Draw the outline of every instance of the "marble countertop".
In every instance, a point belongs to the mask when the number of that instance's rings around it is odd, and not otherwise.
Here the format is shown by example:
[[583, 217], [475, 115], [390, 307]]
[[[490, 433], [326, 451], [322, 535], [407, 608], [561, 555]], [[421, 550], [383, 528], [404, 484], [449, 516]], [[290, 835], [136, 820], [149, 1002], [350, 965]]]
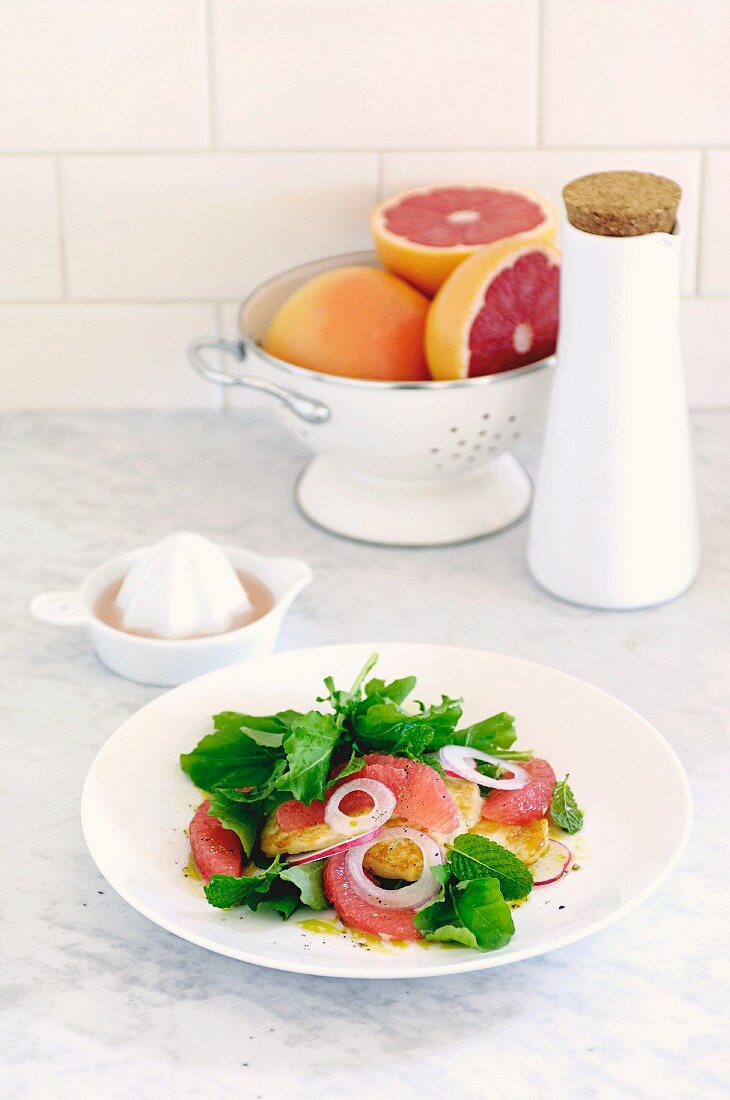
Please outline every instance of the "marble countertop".
[[[728, 529], [728, 414], [707, 412], [694, 417], [705, 560], [697, 583], [679, 602], [652, 610], [607, 614], [566, 606], [538, 591], [525, 572], [525, 523], [495, 538], [454, 548], [413, 551], [383, 549], [340, 541], [308, 525], [292, 505], [291, 488], [305, 454], [261, 411], [221, 416], [211, 413], [64, 413], [5, 415], [0, 426], [2, 663], [3, 837], [2, 1095], [5, 1099], [223, 1097], [263, 1100], [355, 1097], [359, 1100], [563, 1096], [576, 1098], [728, 1096], [730, 1085], [723, 1059], [727, 1026], [728, 805]], [[343, 641], [420, 640], [481, 647], [551, 664], [614, 693], [657, 725], [678, 751], [689, 773], [697, 805], [693, 835], [679, 869], [647, 903], [607, 931], [549, 955], [501, 969], [437, 979], [376, 983], [329, 980], [262, 970], [209, 953], [162, 931], [130, 908], [104, 883], [85, 850], [78, 819], [82, 780], [99, 746], [123, 719], [158, 693], [110, 675], [95, 661], [83, 632], [56, 631], [29, 618], [29, 598], [44, 589], [72, 587], [102, 559], [183, 526], [266, 551], [293, 551], [310, 562], [317, 576], [285, 624], [280, 649]]]

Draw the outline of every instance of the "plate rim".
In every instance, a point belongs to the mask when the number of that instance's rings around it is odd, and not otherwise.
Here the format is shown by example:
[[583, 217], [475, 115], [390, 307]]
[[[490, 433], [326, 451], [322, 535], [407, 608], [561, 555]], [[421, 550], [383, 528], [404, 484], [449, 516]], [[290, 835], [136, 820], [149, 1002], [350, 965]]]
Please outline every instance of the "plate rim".
[[[87, 772], [82, 789], [80, 807], [82, 834], [94, 865], [105, 880], [124, 901], [148, 920], [179, 938], [220, 955], [272, 970], [330, 978], [380, 980], [444, 977], [465, 972], [496, 968], [543, 955], [570, 945], [607, 928], [637, 908], [662, 886], [681, 860], [691, 835], [694, 808], [692, 791], [686, 771], [676, 750], [651, 722], [611, 693], [572, 674], [532, 660], [478, 647], [455, 646], [436, 643], [383, 641], [379, 643], [355, 642], [337, 643], [286, 650], [238, 662], [195, 678], [161, 693], [128, 716], [105, 740], [96, 753]], [[266, 958], [216, 943], [153, 911], [120, 881], [120, 876], [104, 868], [105, 861], [95, 844], [90, 823], [92, 791], [96, 771], [109, 744], [123, 736], [126, 727], [144, 713], [154, 709], [171, 695], [180, 695], [236, 668], [247, 668], [253, 663], [269, 662], [277, 658], [345, 650], [378, 652], [397, 649], [448, 650], [452, 655], [468, 654], [490, 659], [496, 658], [543, 671], [602, 696], [642, 723], [671, 762], [679, 780], [684, 800], [684, 819], [682, 831], [671, 855], [642, 890], [609, 913], [581, 928], [557, 937], [545, 946], [526, 947], [509, 953], [481, 953], [472, 958], [441, 965], [397, 966], [370, 971], [365, 965], [339, 965], [334, 968], [304, 959], [294, 962]]]

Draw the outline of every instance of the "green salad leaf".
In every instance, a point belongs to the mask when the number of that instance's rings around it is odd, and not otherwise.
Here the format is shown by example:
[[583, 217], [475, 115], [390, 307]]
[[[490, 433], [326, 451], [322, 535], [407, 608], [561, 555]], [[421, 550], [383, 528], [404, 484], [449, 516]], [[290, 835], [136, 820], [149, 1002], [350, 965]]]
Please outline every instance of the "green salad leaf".
[[283, 746], [286, 753], [288, 768], [278, 781], [277, 786], [291, 792], [292, 796], [308, 805], [314, 800], [324, 798], [333, 751], [339, 739], [340, 733], [333, 716], [312, 711], [294, 720], [283, 742]]
[[226, 909], [245, 904], [255, 911], [263, 903], [279, 876], [281, 869], [280, 857], [278, 855], [269, 867], [254, 874], [240, 877], [218, 874], [212, 876], [209, 883], [205, 887], [205, 894], [209, 903], [218, 908]]
[[208, 815], [217, 818], [224, 827], [235, 832], [239, 838], [246, 856], [250, 856], [254, 848], [261, 817], [261, 805], [252, 805], [233, 801], [220, 792], [216, 791], [211, 793]]
[[508, 901], [526, 897], [532, 888], [532, 875], [526, 865], [501, 845], [477, 835], [463, 834], [450, 847], [447, 864], [432, 869], [432, 873], [442, 886], [439, 894], [431, 904], [415, 914], [414, 925], [428, 939], [457, 942], [482, 950], [493, 950], [506, 945], [514, 934], [514, 925]]
[[290, 882], [297, 888], [302, 904], [313, 910], [323, 910], [328, 908], [328, 902], [324, 894], [323, 875], [325, 860], [320, 860], [313, 862], [285, 867], [281, 873], [281, 879]]
[[[215, 732], [204, 737], [189, 754], [181, 754], [180, 761], [182, 769], [199, 788], [208, 791], [221, 787], [228, 788], [259, 787], [269, 779], [281, 750], [257, 743], [255, 735], [272, 733], [277, 717], [259, 718], [237, 714], [233, 712], [225, 712], [214, 717]], [[254, 735], [244, 732], [243, 722]], [[283, 733], [285, 726], [280, 726], [278, 731]], [[262, 730], [261, 725], [269, 727]]]
[[225, 875], [214, 875], [205, 889], [206, 897], [210, 904], [218, 908], [227, 909], [243, 905], [255, 910], [262, 905], [275, 909], [287, 920], [301, 903], [314, 910], [326, 909], [328, 904], [324, 894], [322, 879], [324, 860], [303, 865], [289, 866], [282, 863], [278, 856], [269, 866], [251, 875], [238, 877]]
[[450, 849], [450, 865], [455, 876], [461, 881], [493, 877], [497, 880], [503, 897], [508, 901], [520, 900], [528, 896], [533, 886], [533, 877], [525, 863], [503, 846], [488, 838], [473, 834], [466, 833], [456, 837]]
[[565, 832], [569, 834], [575, 834], [582, 828], [584, 821], [584, 815], [578, 806], [577, 801], [568, 783], [569, 774], [564, 779], [556, 784], [553, 790], [550, 806], [550, 815], [553, 821]]

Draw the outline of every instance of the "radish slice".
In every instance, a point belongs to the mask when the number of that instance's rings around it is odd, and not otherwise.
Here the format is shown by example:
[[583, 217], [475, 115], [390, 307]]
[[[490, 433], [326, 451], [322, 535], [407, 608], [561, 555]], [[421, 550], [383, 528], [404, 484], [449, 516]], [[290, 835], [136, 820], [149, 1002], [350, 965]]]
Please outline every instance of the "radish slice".
[[346, 852], [352, 848], [370, 842], [374, 842], [383, 833], [384, 829], [380, 826], [367, 833], [338, 843], [319, 850], [288, 857], [288, 864], [293, 865], [304, 864]]
[[[529, 781], [528, 773], [512, 761], [508, 762], [498, 757], [467, 746], [448, 744], [439, 750], [439, 760], [445, 771], [454, 777], [469, 780], [479, 785], [501, 790], [518, 790], [526, 786]], [[479, 772], [474, 765], [476, 760], [488, 762], [512, 773], [512, 778], [494, 779]]]
[[[346, 866], [353, 888], [359, 896], [370, 904], [387, 909], [421, 909], [437, 896], [441, 887], [431, 873], [431, 867], [443, 864], [444, 854], [440, 845], [424, 832], [407, 827], [390, 827], [383, 830], [377, 840], [361, 843], [347, 853]], [[399, 889], [387, 890], [373, 883], [363, 868], [364, 856], [373, 844], [408, 839], [418, 846], [422, 853], [424, 866], [421, 875], [417, 881]]]
[[564, 874], [572, 857], [569, 849], [562, 843], [550, 838], [548, 849], [545, 854], [531, 866], [535, 887], [547, 885], [560, 879]]
[[[360, 836], [377, 827], [385, 824], [393, 814], [396, 804], [396, 797], [386, 785], [378, 781], [365, 778], [358, 778], [345, 783], [331, 794], [325, 806], [324, 815], [325, 822], [333, 831], [346, 837]], [[371, 810], [356, 816], [345, 815], [339, 808], [342, 798], [354, 791], [363, 791], [372, 798], [374, 804]]]

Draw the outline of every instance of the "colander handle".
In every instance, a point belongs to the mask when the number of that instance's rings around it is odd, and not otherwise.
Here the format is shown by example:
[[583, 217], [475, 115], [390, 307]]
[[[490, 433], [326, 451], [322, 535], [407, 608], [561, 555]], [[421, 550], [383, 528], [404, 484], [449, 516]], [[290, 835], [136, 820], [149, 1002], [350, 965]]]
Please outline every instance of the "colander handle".
[[330, 409], [324, 404], [283, 388], [271, 382], [249, 375], [239, 375], [214, 368], [205, 359], [203, 353], [210, 350], [221, 351], [233, 356], [238, 362], [244, 362], [246, 358], [246, 347], [242, 342], [213, 337], [201, 337], [192, 341], [187, 347], [187, 357], [194, 370], [207, 380], [225, 386], [240, 386], [260, 391], [276, 398], [286, 405], [297, 416], [309, 424], [322, 424], [331, 416]]

